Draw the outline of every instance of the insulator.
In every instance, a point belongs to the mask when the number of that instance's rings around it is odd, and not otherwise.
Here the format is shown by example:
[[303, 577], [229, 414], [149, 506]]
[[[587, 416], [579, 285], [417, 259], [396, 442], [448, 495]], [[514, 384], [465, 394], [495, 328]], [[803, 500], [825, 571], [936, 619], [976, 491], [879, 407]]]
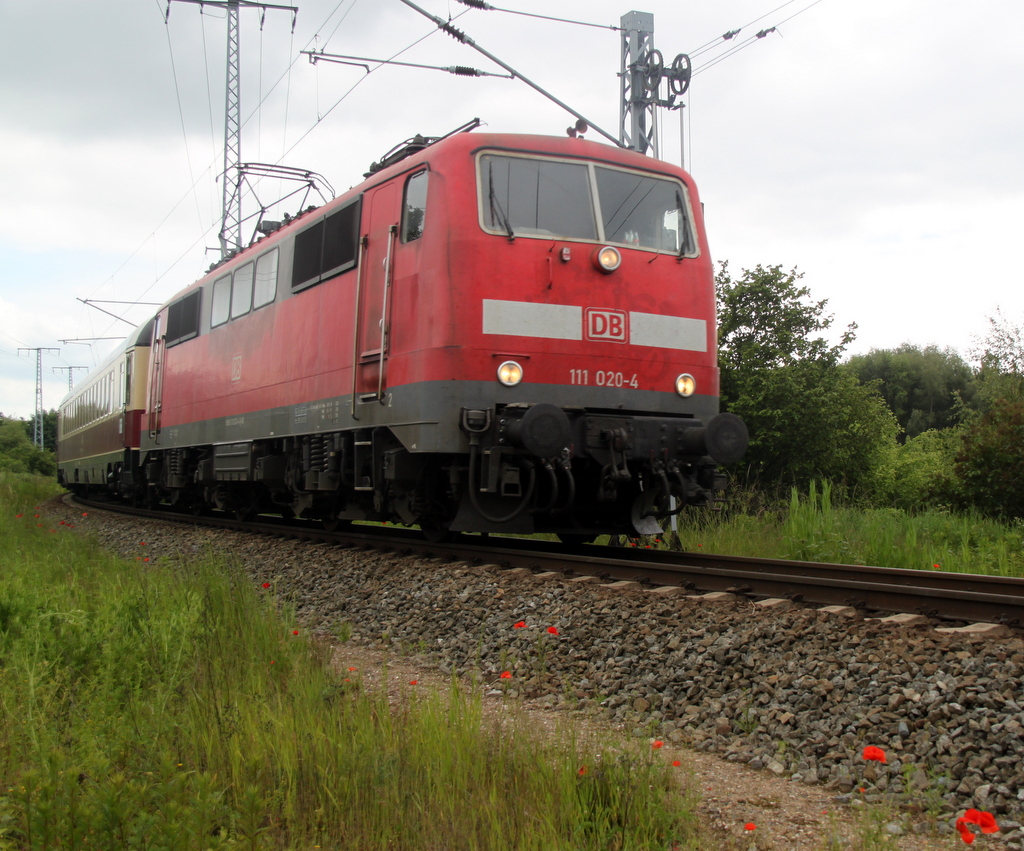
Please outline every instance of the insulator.
[[459, 0], [457, 1], [468, 7], [484, 10], [491, 10], [494, 8], [482, 0]]
[[448, 71], [454, 75], [469, 76], [476, 77], [481, 75], [480, 71], [474, 68], [466, 66], [449, 66]]

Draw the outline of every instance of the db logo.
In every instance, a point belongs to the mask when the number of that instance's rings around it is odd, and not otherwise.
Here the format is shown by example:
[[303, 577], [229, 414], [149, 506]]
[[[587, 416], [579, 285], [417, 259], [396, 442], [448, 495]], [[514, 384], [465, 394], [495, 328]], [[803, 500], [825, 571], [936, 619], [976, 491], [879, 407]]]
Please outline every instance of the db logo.
[[628, 337], [628, 318], [626, 313], [622, 311], [586, 308], [584, 318], [584, 339], [603, 341], [625, 343]]

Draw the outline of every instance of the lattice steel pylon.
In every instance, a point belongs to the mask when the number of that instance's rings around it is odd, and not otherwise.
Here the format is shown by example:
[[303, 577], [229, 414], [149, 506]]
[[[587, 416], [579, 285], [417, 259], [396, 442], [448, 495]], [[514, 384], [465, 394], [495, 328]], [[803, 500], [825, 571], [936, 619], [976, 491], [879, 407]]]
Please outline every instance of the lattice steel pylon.
[[43, 420], [44, 412], [42, 394], [42, 356], [44, 352], [51, 352], [60, 353], [60, 348], [34, 347], [22, 347], [17, 351], [35, 352], [37, 360], [36, 371], [35, 404], [35, 411], [33, 433], [33, 442], [40, 450], [44, 448]]
[[[222, 184], [223, 214], [219, 238], [222, 259], [230, 252], [241, 248], [241, 235], [240, 182], [239, 175], [241, 163], [240, 78], [239, 0], [227, 0], [227, 60], [225, 106], [224, 151]], [[230, 187], [229, 171], [234, 166], [236, 179]]]
[[[241, 199], [243, 180], [243, 165], [241, 159], [241, 128], [240, 43], [239, 12], [242, 7], [252, 7], [261, 9], [261, 29], [267, 9], [289, 10], [293, 15], [292, 29], [293, 33], [298, 7], [260, 2], [256, 0], [176, 0], [200, 5], [226, 9], [227, 27], [227, 65], [226, 74], [222, 210], [222, 220], [219, 236], [221, 259], [242, 248], [241, 233]], [[171, 0], [167, 0], [168, 4], [164, 22], [169, 18]]]

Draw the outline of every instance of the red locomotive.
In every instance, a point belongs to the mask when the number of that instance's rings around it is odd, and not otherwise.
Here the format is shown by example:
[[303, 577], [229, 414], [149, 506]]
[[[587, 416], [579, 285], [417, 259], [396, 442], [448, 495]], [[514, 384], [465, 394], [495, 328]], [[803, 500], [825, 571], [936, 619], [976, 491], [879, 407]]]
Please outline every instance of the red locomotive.
[[352, 519], [388, 520], [421, 527], [431, 537], [454, 531], [552, 532], [579, 540], [601, 533], [652, 533], [671, 508], [711, 502], [724, 481], [716, 465], [737, 461], [747, 445], [746, 428], [736, 416], [719, 413], [713, 273], [696, 189], [686, 172], [643, 155], [576, 138], [460, 133], [435, 141], [418, 138], [385, 159], [364, 182], [323, 207], [308, 210], [228, 260], [170, 301], [116, 358], [151, 347], [137, 444], [125, 428], [96, 473], [96, 452], [75, 436], [90, 425], [69, 417], [81, 395], [76, 391], [62, 405], [60, 476], [66, 484], [103, 484], [128, 495], [200, 510], [211, 506], [245, 515], [268, 511], [319, 518], [329, 525]]

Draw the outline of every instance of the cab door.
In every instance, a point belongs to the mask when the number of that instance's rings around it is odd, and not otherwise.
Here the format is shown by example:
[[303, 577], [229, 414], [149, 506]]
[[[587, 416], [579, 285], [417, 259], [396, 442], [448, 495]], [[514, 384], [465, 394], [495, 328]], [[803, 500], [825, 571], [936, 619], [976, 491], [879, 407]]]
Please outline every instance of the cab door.
[[356, 309], [357, 323], [355, 331], [356, 375], [355, 390], [360, 401], [383, 400], [385, 393], [387, 360], [389, 344], [391, 287], [399, 217], [398, 186], [393, 182], [379, 187], [370, 193], [366, 205], [363, 265]]

